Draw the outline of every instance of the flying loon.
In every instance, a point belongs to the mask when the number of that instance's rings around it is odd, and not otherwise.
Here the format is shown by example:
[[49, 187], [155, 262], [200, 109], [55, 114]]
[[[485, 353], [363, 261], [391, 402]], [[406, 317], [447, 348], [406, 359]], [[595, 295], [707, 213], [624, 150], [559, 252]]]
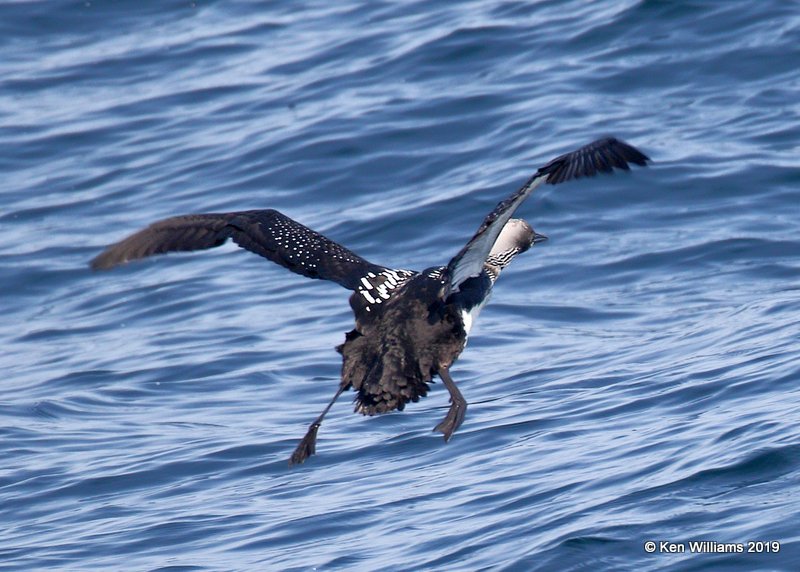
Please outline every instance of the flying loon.
[[333, 398], [310, 426], [288, 461], [290, 465], [301, 463], [315, 453], [317, 432], [327, 412], [346, 389], [356, 390], [355, 411], [369, 416], [399, 410], [426, 395], [435, 375], [439, 375], [450, 395], [450, 407], [444, 419], [435, 428], [448, 441], [463, 421], [468, 404], [450, 375], [450, 368], [463, 350], [473, 321], [490, 294], [495, 280], [514, 257], [547, 237], [536, 233], [525, 220], [511, 218], [517, 208], [542, 183], [553, 185], [603, 172], [610, 173], [616, 168], [629, 170], [629, 163], [645, 166], [650, 159], [633, 146], [609, 136], [555, 158], [532, 175], [521, 188], [499, 203], [485, 218], [475, 234], [446, 266], [435, 266], [419, 272], [376, 265], [274, 209], [177, 216], [161, 220], [111, 246], [91, 261], [92, 269], [108, 269], [126, 262], [165, 252], [202, 250], [217, 247], [232, 238], [236, 244], [306, 277], [333, 281], [353, 292], [349, 302], [355, 316], [355, 326], [336, 349], [343, 357], [341, 380]]

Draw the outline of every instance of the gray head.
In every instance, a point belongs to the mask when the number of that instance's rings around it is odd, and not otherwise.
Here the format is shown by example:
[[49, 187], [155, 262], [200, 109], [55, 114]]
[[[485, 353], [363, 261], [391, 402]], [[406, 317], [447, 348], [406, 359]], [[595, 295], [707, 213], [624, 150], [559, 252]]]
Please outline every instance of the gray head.
[[526, 221], [512, 218], [506, 224], [500, 233], [492, 248], [484, 266], [494, 282], [501, 270], [505, 268], [517, 254], [526, 251], [535, 244], [547, 240], [546, 236], [536, 233]]

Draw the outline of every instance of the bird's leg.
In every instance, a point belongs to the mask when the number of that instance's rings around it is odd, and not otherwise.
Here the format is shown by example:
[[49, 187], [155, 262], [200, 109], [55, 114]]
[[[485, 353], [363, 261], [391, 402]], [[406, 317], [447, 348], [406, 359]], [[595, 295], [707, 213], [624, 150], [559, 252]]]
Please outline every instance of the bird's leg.
[[341, 394], [347, 387], [345, 383], [341, 383], [335, 395], [322, 412], [310, 426], [307, 432], [296, 448], [289, 460], [289, 466], [303, 463], [309, 457], [315, 453], [315, 447], [318, 428], [320, 427], [324, 417]]
[[464, 419], [467, 407], [467, 403], [460, 391], [455, 384], [450, 375], [447, 366], [439, 369], [439, 375], [444, 383], [450, 394], [450, 400], [451, 404], [448, 412], [446, 416], [434, 429], [434, 431], [439, 431], [444, 434], [444, 438], [446, 442], [450, 439], [452, 435], [460, 426]]

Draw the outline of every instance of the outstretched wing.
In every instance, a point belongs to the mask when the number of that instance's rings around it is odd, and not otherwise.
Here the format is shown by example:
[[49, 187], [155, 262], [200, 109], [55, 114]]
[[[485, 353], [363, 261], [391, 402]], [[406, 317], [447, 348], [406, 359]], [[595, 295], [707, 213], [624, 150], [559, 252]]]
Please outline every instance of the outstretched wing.
[[593, 142], [572, 152], [557, 157], [538, 170], [521, 188], [496, 206], [491, 213], [487, 215], [476, 233], [447, 266], [447, 294], [457, 291], [460, 285], [468, 278], [479, 275], [488, 256], [500, 232], [522, 202], [542, 183], [555, 184], [583, 177], [594, 177], [598, 172], [611, 173], [614, 168], [629, 170], [629, 163], [645, 166], [649, 158], [634, 147], [615, 138], [607, 137]]
[[275, 210], [270, 209], [225, 213], [184, 215], [161, 220], [111, 246], [91, 261], [92, 269], [108, 269], [123, 263], [161, 253], [209, 249], [222, 245], [230, 238], [240, 246], [306, 277], [333, 281], [353, 291], [364, 286], [360, 279], [370, 273], [377, 274], [388, 269], [368, 262], [344, 247]]

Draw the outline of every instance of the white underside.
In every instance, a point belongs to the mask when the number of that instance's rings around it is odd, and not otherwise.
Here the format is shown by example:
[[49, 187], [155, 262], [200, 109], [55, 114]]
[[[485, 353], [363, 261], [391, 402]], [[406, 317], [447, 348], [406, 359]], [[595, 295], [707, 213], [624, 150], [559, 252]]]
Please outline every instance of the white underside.
[[479, 314], [485, 304], [485, 300], [484, 303], [475, 306], [468, 312], [462, 309], [461, 313], [463, 325], [465, 332], [468, 336], [471, 330], [473, 325]]
[[472, 313], [462, 310], [461, 315], [464, 329], [467, 335], [469, 335], [472, 325], [473, 321], [474, 311]]

